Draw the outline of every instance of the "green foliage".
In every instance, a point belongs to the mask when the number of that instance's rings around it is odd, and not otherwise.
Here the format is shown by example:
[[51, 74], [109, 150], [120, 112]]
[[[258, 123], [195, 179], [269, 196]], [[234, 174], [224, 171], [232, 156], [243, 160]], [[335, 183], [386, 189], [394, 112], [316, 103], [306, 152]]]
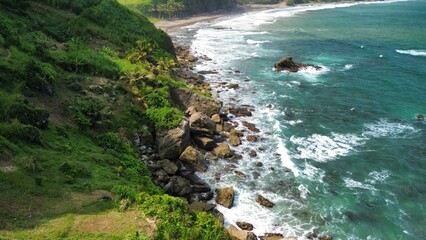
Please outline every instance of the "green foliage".
[[35, 127], [29, 125], [25, 125], [14, 121], [10, 123], [0, 123], [0, 135], [1, 135], [9, 139], [16, 140], [14, 141], [21, 140], [31, 143], [41, 143], [41, 138], [40, 131]]
[[104, 148], [113, 149], [119, 152], [126, 153], [132, 153], [133, 151], [130, 141], [126, 139], [122, 139], [117, 133], [109, 132], [107, 133], [102, 135], [98, 138], [99, 140], [99, 145]]
[[45, 92], [49, 92], [53, 82], [56, 78], [57, 73], [53, 66], [50, 64], [32, 60], [25, 66], [26, 82], [27, 86], [32, 89]]
[[137, 192], [135, 189], [130, 187], [126, 185], [115, 185], [111, 190], [111, 192], [117, 196], [120, 200], [123, 199], [128, 199], [134, 202], [136, 198]]
[[153, 52], [157, 49], [158, 49], [158, 45], [154, 42], [146, 39], [142, 40], [138, 40], [136, 43], [136, 47], [130, 50], [127, 56], [127, 59], [132, 63], [143, 62], [148, 61], [148, 57], [151, 57]]
[[20, 41], [19, 42], [18, 31], [14, 26], [14, 23], [9, 19], [4, 16], [0, 15], [0, 37], [1, 35], [4, 40], [2, 41], [4, 41], [2, 45], [5, 47], [9, 47], [11, 45], [19, 45]]
[[78, 162], [64, 162], [59, 168], [60, 171], [64, 173], [64, 174], [73, 178], [83, 178], [92, 176], [92, 174], [89, 168], [82, 163]]
[[148, 117], [154, 124], [157, 130], [158, 129], [167, 129], [172, 128], [178, 126], [181, 121], [183, 116], [183, 112], [176, 108], [170, 107], [164, 107], [160, 108], [151, 108], [147, 109], [145, 113]]
[[82, 129], [87, 129], [87, 128], [95, 126], [97, 121], [100, 121], [102, 118], [101, 111], [104, 107], [99, 101], [92, 99], [93, 100], [89, 100], [77, 101], [74, 105], [74, 111], [75, 109], [74, 119], [79, 127]]
[[154, 92], [153, 92], [145, 96], [145, 99], [149, 107], [158, 108], [169, 107], [170, 105], [169, 101], [168, 100], [169, 95], [167, 91], [163, 91], [159, 90]]
[[47, 3], [55, 7], [57, 7], [66, 10], [70, 10], [76, 13], [80, 13], [85, 9], [93, 6], [100, 3], [102, 1], [100, 0], [48, 0]]
[[190, 212], [186, 204], [181, 199], [165, 195], [159, 195], [149, 196], [145, 194], [141, 194], [136, 198], [141, 202], [140, 206], [143, 211], [150, 216], [159, 218], [161, 220], [157, 225], [157, 230], [154, 239], [159, 240], [176, 240], [180, 239], [185, 240], [231, 240], [230, 236], [226, 234], [222, 226], [211, 214], [205, 213], [198, 213]]
[[117, 78], [120, 71], [117, 65], [113, 62], [101, 54], [97, 54], [93, 51], [88, 48], [80, 39], [76, 38], [68, 42], [68, 50], [64, 52], [60, 52], [55, 55], [56, 60], [58, 65], [64, 68], [65, 70], [74, 72], [75, 73], [85, 73], [93, 75], [101, 75], [112, 78]]

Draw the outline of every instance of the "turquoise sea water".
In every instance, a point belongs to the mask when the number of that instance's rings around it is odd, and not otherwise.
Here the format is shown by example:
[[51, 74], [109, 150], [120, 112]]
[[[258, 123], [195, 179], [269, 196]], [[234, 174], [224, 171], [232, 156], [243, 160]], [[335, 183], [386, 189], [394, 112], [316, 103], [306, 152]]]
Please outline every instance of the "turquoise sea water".
[[[246, 143], [233, 149], [243, 155], [243, 159], [237, 162], [223, 161], [213, 164], [204, 176], [215, 187], [233, 185], [237, 193], [235, 205], [232, 209], [219, 208], [225, 215], [228, 223], [232, 224], [236, 221], [247, 221], [254, 224], [256, 234], [261, 235], [266, 232], [280, 232], [288, 236], [301, 236], [312, 227], [337, 239], [426, 239], [426, 122], [415, 120], [418, 113], [426, 114], [426, 1], [396, 1], [365, 4], [346, 4], [296, 7], [246, 14], [188, 28], [177, 37], [183, 42], [191, 41], [192, 50], [213, 59], [197, 65], [196, 70], [217, 70], [219, 74], [206, 77], [219, 92], [218, 97], [228, 104], [252, 106], [255, 110], [253, 117], [236, 119], [237, 122], [244, 120], [255, 123], [261, 130], [262, 140], [253, 144]], [[275, 72], [272, 65], [287, 54], [297, 61], [323, 66], [322, 70], [307, 69], [298, 73]], [[262, 194], [277, 204], [271, 209], [266, 209], [255, 202], [256, 194]], [[228, 90], [223, 83], [239, 83], [240, 90]], [[257, 150], [258, 156], [252, 159], [247, 153], [251, 149]], [[247, 175], [244, 180], [234, 174], [235, 169]], [[256, 162], [262, 162], [264, 166], [260, 168], [255, 167]]]

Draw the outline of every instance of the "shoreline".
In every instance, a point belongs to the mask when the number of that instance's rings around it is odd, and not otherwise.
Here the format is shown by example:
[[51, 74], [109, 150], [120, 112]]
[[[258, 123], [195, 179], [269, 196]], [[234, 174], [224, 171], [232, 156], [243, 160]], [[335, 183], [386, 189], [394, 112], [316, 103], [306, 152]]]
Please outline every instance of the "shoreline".
[[198, 15], [190, 16], [185, 18], [171, 19], [164, 20], [154, 23], [155, 26], [169, 34], [178, 31], [182, 28], [193, 25], [197, 23], [213, 21], [220, 18], [236, 16], [236, 15], [245, 13], [250, 12], [269, 10], [275, 8], [281, 8], [292, 7], [283, 2], [275, 4], [254, 4], [240, 5], [233, 9], [228, 11], [222, 10], [210, 13], [206, 13]]

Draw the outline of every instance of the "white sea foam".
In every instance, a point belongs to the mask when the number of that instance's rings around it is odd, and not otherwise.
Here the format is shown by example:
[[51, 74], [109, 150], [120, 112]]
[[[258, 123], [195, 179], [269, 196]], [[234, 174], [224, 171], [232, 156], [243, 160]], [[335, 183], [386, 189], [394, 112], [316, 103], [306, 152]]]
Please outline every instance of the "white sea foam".
[[323, 182], [322, 178], [323, 179], [325, 175], [325, 171], [319, 168], [317, 168], [307, 163], [305, 163], [305, 167], [304, 168], [301, 172], [303, 173], [300, 175], [314, 182]]
[[256, 45], [269, 42], [271, 41], [259, 41], [248, 39], [246, 40], [247, 44], [252, 45]]
[[369, 177], [371, 178], [366, 181], [370, 183], [373, 184], [378, 183], [382, 183], [386, 181], [390, 175], [390, 172], [388, 170], [384, 170], [382, 171], [374, 171], [369, 173]]
[[426, 50], [397, 50], [395, 51], [401, 54], [406, 54], [414, 56], [426, 56]]
[[278, 139], [277, 153], [280, 154], [281, 158], [282, 165], [285, 167], [290, 169], [296, 177], [299, 176], [299, 170], [291, 160], [287, 150], [282, 139]]
[[353, 65], [351, 64], [346, 64], [344, 67], [345, 70], [349, 70], [353, 68]]
[[349, 188], [356, 188], [368, 190], [372, 191], [376, 191], [378, 190], [371, 185], [366, 183], [362, 183], [360, 182], [347, 177], [345, 179], [344, 177], [345, 186]]
[[339, 134], [333, 133], [329, 136], [326, 136], [318, 134], [314, 134], [309, 137], [296, 137], [292, 136], [290, 139], [291, 142], [298, 145], [297, 149], [298, 153], [298, 158], [305, 159], [311, 159], [320, 162], [326, 162], [342, 156], [346, 156], [352, 152], [356, 150], [353, 148], [362, 144], [363, 144], [364, 139], [352, 134]]
[[378, 122], [370, 124], [364, 124], [364, 130], [362, 134], [362, 136], [372, 138], [370, 137], [377, 138], [383, 137], [398, 138], [403, 138], [412, 136], [420, 131], [420, 130], [416, 128], [409, 124], [398, 123], [394, 122], [389, 122], [389, 120], [383, 119], [382, 119], [378, 121]]

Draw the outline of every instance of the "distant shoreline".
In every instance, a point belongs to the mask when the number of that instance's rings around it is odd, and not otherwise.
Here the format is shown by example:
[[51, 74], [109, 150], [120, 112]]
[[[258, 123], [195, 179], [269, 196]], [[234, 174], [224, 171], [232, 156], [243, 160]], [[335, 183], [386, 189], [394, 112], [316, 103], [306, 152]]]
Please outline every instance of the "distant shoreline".
[[215, 20], [219, 18], [250, 12], [266, 10], [277, 8], [281, 8], [290, 7], [284, 2], [276, 4], [255, 4], [241, 5], [232, 10], [228, 11], [223, 11], [225, 10], [220, 11], [192, 16], [185, 18], [163, 20], [158, 22], [154, 24], [157, 28], [161, 29], [167, 33], [171, 33], [176, 31], [181, 28], [195, 24], [201, 22], [207, 22]]

